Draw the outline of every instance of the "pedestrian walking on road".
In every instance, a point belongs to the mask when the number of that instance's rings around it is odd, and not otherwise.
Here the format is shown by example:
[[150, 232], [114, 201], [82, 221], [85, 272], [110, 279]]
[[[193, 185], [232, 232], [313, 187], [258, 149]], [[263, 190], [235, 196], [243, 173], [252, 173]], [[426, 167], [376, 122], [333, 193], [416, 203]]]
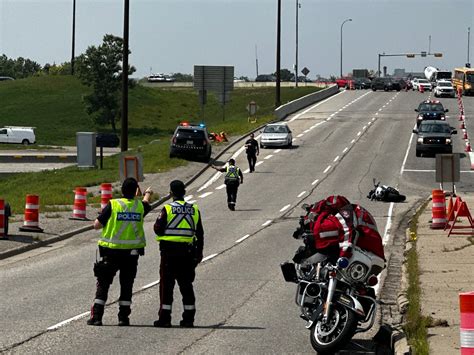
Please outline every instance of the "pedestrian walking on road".
[[88, 325], [101, 326], [105, 307], [107, 300], [109, 288], [113, 281], [115, 275], [119, 270], [120, 288], [118, 326], [128, 326], [131, 307], [133, 283], [136, 276], [139, 256], [144, 254], [146, 243], [143, 225], [145, 216], [151, 209], [149, 199], [153, 193], [151, 188], [147, 188], [142, 201], [135, 198], [138, 188], [138, 182], [133, 178], [126, 178], [122, 185], [123, 198], [112, 199], [102, 211], [94, 223], [94, 230], [102, 229], [102, 235], [98, 242], [98, 246], [101, 260], [94, 264], [94, 274], [97, 279], [95, 299], [91, 309], [91, 315], [87, 322]]
[[193, 283], [195, 276], [195, 268], [202, 260], [203, 256], [204, 234], [200, 212], [197, 205], [184, 202], [185, 188], [184, 182], [175, 179], [170, 185], [170, 192], [173, 198], [173, 202], [165, 205], [162, 210], [154, 225], [154, 230], [156, 234], [156, 239], [160, 244], [161, 259], [160, 268], [160, 300], [159, 319], [154, 322], [154, 326], [167, 328], [171, 327], [171, 319], [174, 285], [177, 280], [182, 297], [183, 307], [182, 319], [179, 323], [181, 327], [193, 327], [196, 310]]
[[247, 155], [247, 161], [248, 159], [250, 173], [254, 172], [255, 170], [255, 166], [257, 159], [258, 154], [259, 156], [259, 146], [257, 140], [254, 139], [254, 135], [252, 132], [249, 139], [245, 142], [246, 153]]
[[219, 168], [212, 166], [216, 171], [225, 172], [225, 183], [226, 187], [227, 195], [228, 208], [233, 211], [235, 210], [238, 189], [239, 185], [243, 183], [243, 175], [240, 169], [235, 164], [235, 159], [229, 159], [227, 166], [223, 168]]

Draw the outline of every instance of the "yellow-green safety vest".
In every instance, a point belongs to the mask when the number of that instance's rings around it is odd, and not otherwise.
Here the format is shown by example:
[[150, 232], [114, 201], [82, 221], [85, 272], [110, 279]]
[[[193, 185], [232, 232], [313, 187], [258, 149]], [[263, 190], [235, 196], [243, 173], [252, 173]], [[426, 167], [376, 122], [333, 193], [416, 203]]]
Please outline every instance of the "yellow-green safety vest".
[[195, 233], [199, 218], [199, 212], [197, 204], [191, 204], [177, 200], [164, 206], [167, 214], [167, 224], [163, 235], [156, 235], [156, 241], [164, 241], [177, 242], [192, 243], [195, 238]]
[[239, 180], [239, 168], [235, 166], [227, 166], [226, 171], [225, 180]]
[[111, 215], [102, 231], [102, 235], [98, 243], [99, 246], [115, 249], [131, 249], [144, 248], [146, 244], [143, 225], [144, 223], [144, 207], [141, 201], [133, 199], [120, 198], [122, 199], [114, 199], [110, 200], [111, 206]]

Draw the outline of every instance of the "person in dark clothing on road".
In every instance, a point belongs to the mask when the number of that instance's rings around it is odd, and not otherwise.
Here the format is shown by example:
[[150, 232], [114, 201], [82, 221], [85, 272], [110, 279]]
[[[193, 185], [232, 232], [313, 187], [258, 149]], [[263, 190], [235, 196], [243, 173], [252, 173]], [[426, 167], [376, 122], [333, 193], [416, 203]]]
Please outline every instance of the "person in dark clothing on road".
[[154, 326], [167, 328], [171, 327], [171, 319], [174, 285], [177, 280], [182, 296], [183, 310], [180, 326], [188, 328], [194, 326], [194, 320], [196, 311], [193, 284], [195, 277], [195, 268], [202, 260], [203, 256], [204, 234], [200, 212], [197, 205], [184, 202], [185, 184], [179, 180], [173, 180], [170, 185], [170, 192], [173, 198], [173, 202], [165, 205], [162, 210], [154, 225], [154, 230], [156, 234], [156, 239], [160, 244], [161, 259], [160, 268], [160, 300], [159, 319], [154, 322]]
[[239, 185], [243, 183], [243, 175], [240, 169], [235, 164], [235, 159], [229, 159], [227, 167], [222, 168], [218, 168], [214, 166], [212, 166], [215, 170], [226, 173], [225, 176], [225, 183], [226, 187], [227, 195], [228, 208], [233, 211], [235, 210], [238, 189]]
[[108, 204], [102, 211], [94, 223], [94, 229], [98, 230], [103, 228], [101, 237], [98, 242], [101, 260], [94, 265], [94, 274], [97, 279], [95, 299], [91, 309], [91, 316], [87, 321], [87, 325], [101, 326], [109, 289], [118, 270], [119, 271], [120, 287], [118, 326], [128, 326], [131, 307], [133, 283], [137, 273], [139, 255], [144, 255], [144, 250], [146, 243], [143, 225], [145, 217], [151, 209], [149, 199], [153, 193], [150, 187], [146, 190], [142, 201], [135, 199], [138, 188], [138, 182], [133, 178], [126, 178], [122, 185], [123, 198], [110, 200]]
[[254, 134], [252, 133], [251, 132], [250, 137], [246, 142], [245, 145], [248, 163], [249, 163], [249, 167], [250, 173], [254, 172], [255, 170], [255, 166], [257, 159], [258, 154], [259, 156], [259, 146], [257, 140], [254, 139]]

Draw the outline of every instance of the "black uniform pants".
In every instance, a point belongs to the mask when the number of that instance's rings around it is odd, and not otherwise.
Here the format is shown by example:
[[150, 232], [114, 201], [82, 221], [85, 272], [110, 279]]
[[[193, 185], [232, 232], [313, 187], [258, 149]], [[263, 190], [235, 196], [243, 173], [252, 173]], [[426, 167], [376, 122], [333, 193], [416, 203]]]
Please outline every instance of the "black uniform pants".
[[234, 182], [235, 181], [228, 181], [226, 183], [227, 201], [229, 206], [234, 205], [236, 204], [237, 194], [239, 185], [238, 181]]
[[119, 317], [127, 317], [130, 313], [130, 307], [132, 298], [133, 286], [137, 271], [138, 261], [139, 255], [128, 255], [125, 253], [115, 254], [111, 253], [110, 255], [103, 256], [100, 266], [96, 272], [97, 282], [95, 299], [93, 309], [93, 317], [95, 313], [96, 318], [101, 318], [103, 314], [103, 310], [107, 300], [109, 289], [117, 272], [119, 272], [120, 289], [119, 306]]
[[249, 168], [250, 172], [256, 171], [255, 170], [255, 166], [257, 159], [257, 158], [256, 154], [247, 154], [247, 159], [249, 164]]
[[173, 250], [161, 250], [160, 277], [160, 305], [159, 318], [163, 321], [171, 321], [171, 312], [173, 300], [173, 294], [175, 282], [177, 282], [181, 293], [184, 311], [182, 317], [184, 321], [193, 322], [195, 313], [195, 296], [193, 286], [193, 282], [195, 278], [195, 268], [196, 266], [194, 258], [193, 250], [185, 245], [181, 248]]

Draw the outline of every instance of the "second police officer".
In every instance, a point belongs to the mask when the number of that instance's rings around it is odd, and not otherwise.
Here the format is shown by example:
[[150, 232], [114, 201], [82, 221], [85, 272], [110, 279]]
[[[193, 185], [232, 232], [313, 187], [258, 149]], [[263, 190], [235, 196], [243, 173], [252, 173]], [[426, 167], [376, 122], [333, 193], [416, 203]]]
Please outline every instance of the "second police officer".
[[223, 168], [219, 168], [212, 166], [216, 171], [225, 172], [225, 181], [227, 196], [228, 208], [233, 211], [235, 210], [238, 189], [239, 185], [243, 183], [243, 176], [242, 172], [239, 167], [235, 166], [235, 159], [229, 159], [227, 166]]

